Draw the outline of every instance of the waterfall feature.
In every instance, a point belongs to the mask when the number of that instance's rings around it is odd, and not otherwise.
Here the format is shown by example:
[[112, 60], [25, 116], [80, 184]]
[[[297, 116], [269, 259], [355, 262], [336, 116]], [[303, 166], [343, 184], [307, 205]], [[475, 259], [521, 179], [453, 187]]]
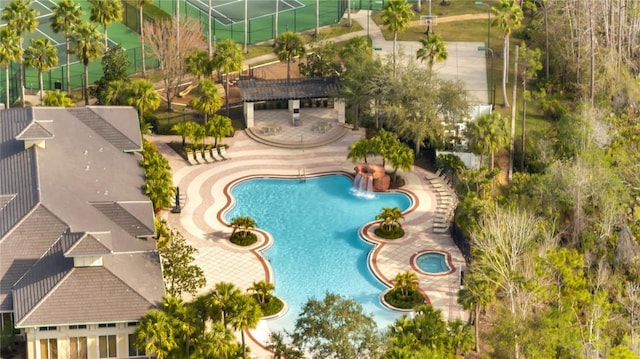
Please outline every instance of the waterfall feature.
[[359, 197], [368, 198], [374, 198], [375, 196], [373, 190], [373, 176], [365, 174], [363, 175], [360, 173], [356, 173], [351, 191], [355, 195]]

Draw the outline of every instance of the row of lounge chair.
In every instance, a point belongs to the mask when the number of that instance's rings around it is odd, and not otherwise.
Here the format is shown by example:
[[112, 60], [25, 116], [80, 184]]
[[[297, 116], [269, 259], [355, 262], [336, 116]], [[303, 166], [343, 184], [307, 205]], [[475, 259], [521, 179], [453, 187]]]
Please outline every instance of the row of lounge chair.
[[435, 174], [427, 176], [427, 179], [435, 191], [437, 199], [436, 213], [434, 217], [433, 228], [433, 233], [445, 233], [449, 230], [449, 226], [452, 220], [457, 204], [457, 198], [450, 184], [448, 177], [439, 169]]
[[226, 147], [220, 147], [204, 150], [199, 150], [192, 152], [187, 152], [187, 161], [192, 165], [197, 165], [211, 163], [219, 162], [230, 159], [226, 153]]

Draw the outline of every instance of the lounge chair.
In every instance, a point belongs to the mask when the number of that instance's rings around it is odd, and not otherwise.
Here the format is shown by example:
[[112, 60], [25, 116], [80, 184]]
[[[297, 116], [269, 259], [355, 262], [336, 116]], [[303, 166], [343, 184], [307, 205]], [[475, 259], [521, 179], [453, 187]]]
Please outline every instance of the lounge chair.
[[195, 157], [195, 153], [190, 151], [189, 151], [187, 152], [186, 153], [187, 157], [187, 161], [192, 165], [196, 165], [200, 164], [196, 161]]
[[217, 150], [216, 148], [212, 148], [210, 152], [210, 153], [212, 157], [215, 161], [223, 161], [224, 159], [219, 155]]
[[203, 153], [204, 157], [206, 161], [211, 163], [216, 162], [218, 162], [213, 157], [211, 153], [211, 152], [210, 148], [209, 150], [205, 150]]
[[218, 147], [218, 151], [221, 157], [225, 160], [230, 159], [227, 154], [226, 151], [226, 147], [222, 146], [220, 147]]

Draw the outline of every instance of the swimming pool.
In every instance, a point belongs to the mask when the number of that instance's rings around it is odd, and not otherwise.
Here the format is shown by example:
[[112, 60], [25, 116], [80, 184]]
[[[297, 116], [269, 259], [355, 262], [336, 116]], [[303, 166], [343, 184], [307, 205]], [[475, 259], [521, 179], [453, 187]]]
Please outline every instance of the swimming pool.
[[237, 216], [251, 216], [256, 220], [258, 227], [271, 233], [274, 239], [273, 245], [263, 253], [274, 269], [276, 294], [288, 303], [290, 309], [284, 316], [267, 321], [271, 330], [292, 330], [302, 306], [311, 298], [322, 299], [328, 291], [356, 300], [363, 305], [365, 313], [372, 314], [381, 330], [391, 323], [399, 314], [382, 306], [379, 301], [379, 296], [387, 288], [369, 272], [367, 257], [373, 247], [359, 238], [358, 231], [361, 226], [373, 220], [383, 207], [398, 207], [403, 211], [411, 206], [411, 199], [406, 194], [394, 192], [376, 193], [373, 199], [362, 198], [350, 193], [352, 179], [345, 175], [334, 174], [307, 178], [304, 182], [297, 179], [260, 178], [244, 180], [233, 186], [231, 194], [235, 200], [235, 206], [224, 215], [227, 222]]

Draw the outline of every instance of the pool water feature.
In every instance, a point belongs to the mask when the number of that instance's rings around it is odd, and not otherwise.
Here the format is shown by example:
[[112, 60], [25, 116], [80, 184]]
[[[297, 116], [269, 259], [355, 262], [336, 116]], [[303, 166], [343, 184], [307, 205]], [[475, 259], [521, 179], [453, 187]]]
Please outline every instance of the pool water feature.
[[257, 178], [241, 181], [232, 187], [231, 194], [235, 201], [234, 207], [223, 216], [228, 221], [237, 216], [250, 216], [257, 222], [257, 227], [269, 232], [274, 238], [274, 244], [262, 254], [271, 263], [275, 277], [275, 294], [288, 303], [289, 309], [285, 315], [268, 321], [269, 330], [293, 330], [302, 307], [309, 298], [323, 299], [327, 292], [335, 293], [355, 300], [363, 305], [365, 313], [373, 315], [381, 330], [392, 323], [399, 314], [382, 306], [379, 299], [386, 287], [373, 276], [369, 269], [368, 256], [374, 247], [360, 238], [358, 233], [361, 226], [373, 220], [383, 207], [399, 207], [403, 212], [411, 206], [411, 198], [405, 194], [397, 192], [376, 193], [373, 199], [360, 198], [350, 193], [352, 179], [346, 175], [336, 174], [307, 178], [304, 182], [297, 179]]
[[429, 251], [423, 253], [416, 256], [414, 260], [415, 266], [424, 273], [433, 275], [444, 274], [451, 272], [451, 268], [447, 262], [447, 258], [446, 254], [439, 252]]

